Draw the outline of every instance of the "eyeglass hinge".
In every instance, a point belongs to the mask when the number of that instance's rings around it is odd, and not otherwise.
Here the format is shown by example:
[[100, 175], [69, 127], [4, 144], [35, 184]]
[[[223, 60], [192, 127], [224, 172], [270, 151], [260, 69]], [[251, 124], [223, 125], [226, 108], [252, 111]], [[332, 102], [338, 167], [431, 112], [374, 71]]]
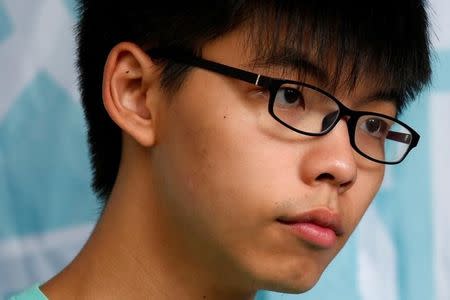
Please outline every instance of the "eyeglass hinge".
[[255, 84], [256, 85], [260, 84], [259, 83], [260, 78], [261, 76], [262, 75], [258, 74]]

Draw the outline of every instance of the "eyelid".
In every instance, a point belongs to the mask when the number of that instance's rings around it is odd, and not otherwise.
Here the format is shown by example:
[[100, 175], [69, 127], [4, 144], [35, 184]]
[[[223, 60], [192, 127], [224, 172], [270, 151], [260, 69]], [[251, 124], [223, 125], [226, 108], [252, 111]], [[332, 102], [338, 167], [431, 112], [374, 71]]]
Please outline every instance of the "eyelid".
[[270, 96], [270, 92], [269, 90], [259, 86], [254, 86], [247, 89], [247, 93], [248, 93], [253, 97], [260, 97], [258, 96], [264, 97], [262, 96], [269, 98]]

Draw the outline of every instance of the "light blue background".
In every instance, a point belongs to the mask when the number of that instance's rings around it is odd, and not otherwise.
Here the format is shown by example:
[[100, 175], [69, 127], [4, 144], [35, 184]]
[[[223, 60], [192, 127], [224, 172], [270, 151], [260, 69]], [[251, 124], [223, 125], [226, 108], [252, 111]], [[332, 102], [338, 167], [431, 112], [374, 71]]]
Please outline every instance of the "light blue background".
[[[64, 81], [59, 74], [74, 73], [74, 43], [72, 38], [69, 43], [61, 44], [54, 38], [39, 41], [43, 46], [34, 51], [32, 58], [26, 50], [11, 51], [15, 46], [25, 48], [33, 43], [34, 30], [39, 31], [41, 40], [46, 37], [44, 28], [61, 25], [60, 36], [70, 35], [75, 16], [73, 0], [28, 1], [24, 0], [0, 0], [0, 66], [9, 64], [18, 68], [0, 68], [0, 89], [13, 91], [0, 99], [0, 298], [30, 285], [47, 279], [65, 265], [81, 246], [97, 216], [98, 206], [89, 187], [90, 175], [84, 123], [73, 75]], [[448, 195], [432, 193], [433, 178], [448, 174], [435, 174], [432, 168], [436, 151], [450, 151], [448, 137], [440, 137], [438, 149], [432, 146], [430, 126], [436, 122], [430, 112], [433, 105], [441, 105], [450, 112], [450, 107], [441, 102], [450, 101], [450, 41], [450, 35], [441, 22], [450, 16], [450, 6], [443, 0], [431, 2], [441, 10], [435, 12], [436, 34], [446, 35], [436, 45], [433, 86], [421, 94], [417, 102], [408, 109], [402, 118], [419, 131], [422, 137], [419, 146], [403, 164], [388, 169], [384, 185], [367, 215], [344, 249], [331, 264], [316, 287], [302, 295], [285, 295], [274, 293], [260, 293], [259, 299], [356, 299], [413, 300], [434, 299], [445, 300], [450, 293], [448, 288], [437, 280], [450, 280], [450, 261], [445, 253], [450, 249], [436, 250], [437, 240], [445, 239], [442, 244], [448, 245], [446, 233], [450, 227], [450, 222], [436, 208], [443, 198], [449, 199]], [[444, 219], [447, 230], [436, 233], [435, 219]], [[55, 57], [63, 53], [70, 61], [61, 66]], [[52, 17], [51, 21], [39, 20], [39, 12]], [[18, 78], [25, 78], [19, 88], [15, 87]], [[443, 101], [430, 101], [437, 94]], [[436, 264], [442, 261], [448, 264]], [[34, 59], [40, 63], [33, 64]]]

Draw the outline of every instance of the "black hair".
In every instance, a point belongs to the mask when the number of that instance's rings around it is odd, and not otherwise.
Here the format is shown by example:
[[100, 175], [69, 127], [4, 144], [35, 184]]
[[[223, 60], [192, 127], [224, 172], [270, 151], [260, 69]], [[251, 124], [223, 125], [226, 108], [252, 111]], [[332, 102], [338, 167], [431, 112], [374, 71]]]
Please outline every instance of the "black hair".
[[[379, 79], [379, 84], [394, 90], [398, 97], [397, 106], [399, 110], [405, 107], [429, 81], [431, 76], [427, 5], [425, 0], [370, 1], [294, 0], [228, 0], [158, 1], [130, 0], [126, 1], [110, 0], [79, 0], [79, 21], [77, 27], [79, 81], [83, 106], [88, 128], [88, 139], [93, 171], [93, 188], [104, 204], [110, 194], [118, 172], [121, 153], [121, 130], [109, 117], [102, 104], [102, 80], [104, 64], [111, 49], [121, 41], [130, 41], [144, 48], [154, 47], [163, 48], [183, 48], [198, 54], [206, 43], [238, 28], [248, 27], [248, 42], [257, 54], [254, 61], [270, 61], [274, 56], [278, 59], [298, 53], [306, 54], [313, 51], [317, 59], [329, 70], [330, 61], [333, 61], [335, 85], [341, 80], [351, 88], [361, 75], [369, 74]], [[161, 87], [169, 92], [179, 88], [188, 71], [188, 67], [165, 61], [161, 76]]]

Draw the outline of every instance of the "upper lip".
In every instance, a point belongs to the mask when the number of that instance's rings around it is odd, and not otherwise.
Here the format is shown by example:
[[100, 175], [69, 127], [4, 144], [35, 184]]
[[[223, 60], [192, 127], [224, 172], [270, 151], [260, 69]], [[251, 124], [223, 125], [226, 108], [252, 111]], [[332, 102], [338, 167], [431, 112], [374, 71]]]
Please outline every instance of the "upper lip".
[[310, 223], [333, 230], [338, 237], [344, 233], [343, 226], [341, 222], [339, 214], [327, 208], [319, 208], [309, 211], [305, 212], [289, 217], [281, 217], [276, 220], [279, 222], [290, 225], [298, 223]]

